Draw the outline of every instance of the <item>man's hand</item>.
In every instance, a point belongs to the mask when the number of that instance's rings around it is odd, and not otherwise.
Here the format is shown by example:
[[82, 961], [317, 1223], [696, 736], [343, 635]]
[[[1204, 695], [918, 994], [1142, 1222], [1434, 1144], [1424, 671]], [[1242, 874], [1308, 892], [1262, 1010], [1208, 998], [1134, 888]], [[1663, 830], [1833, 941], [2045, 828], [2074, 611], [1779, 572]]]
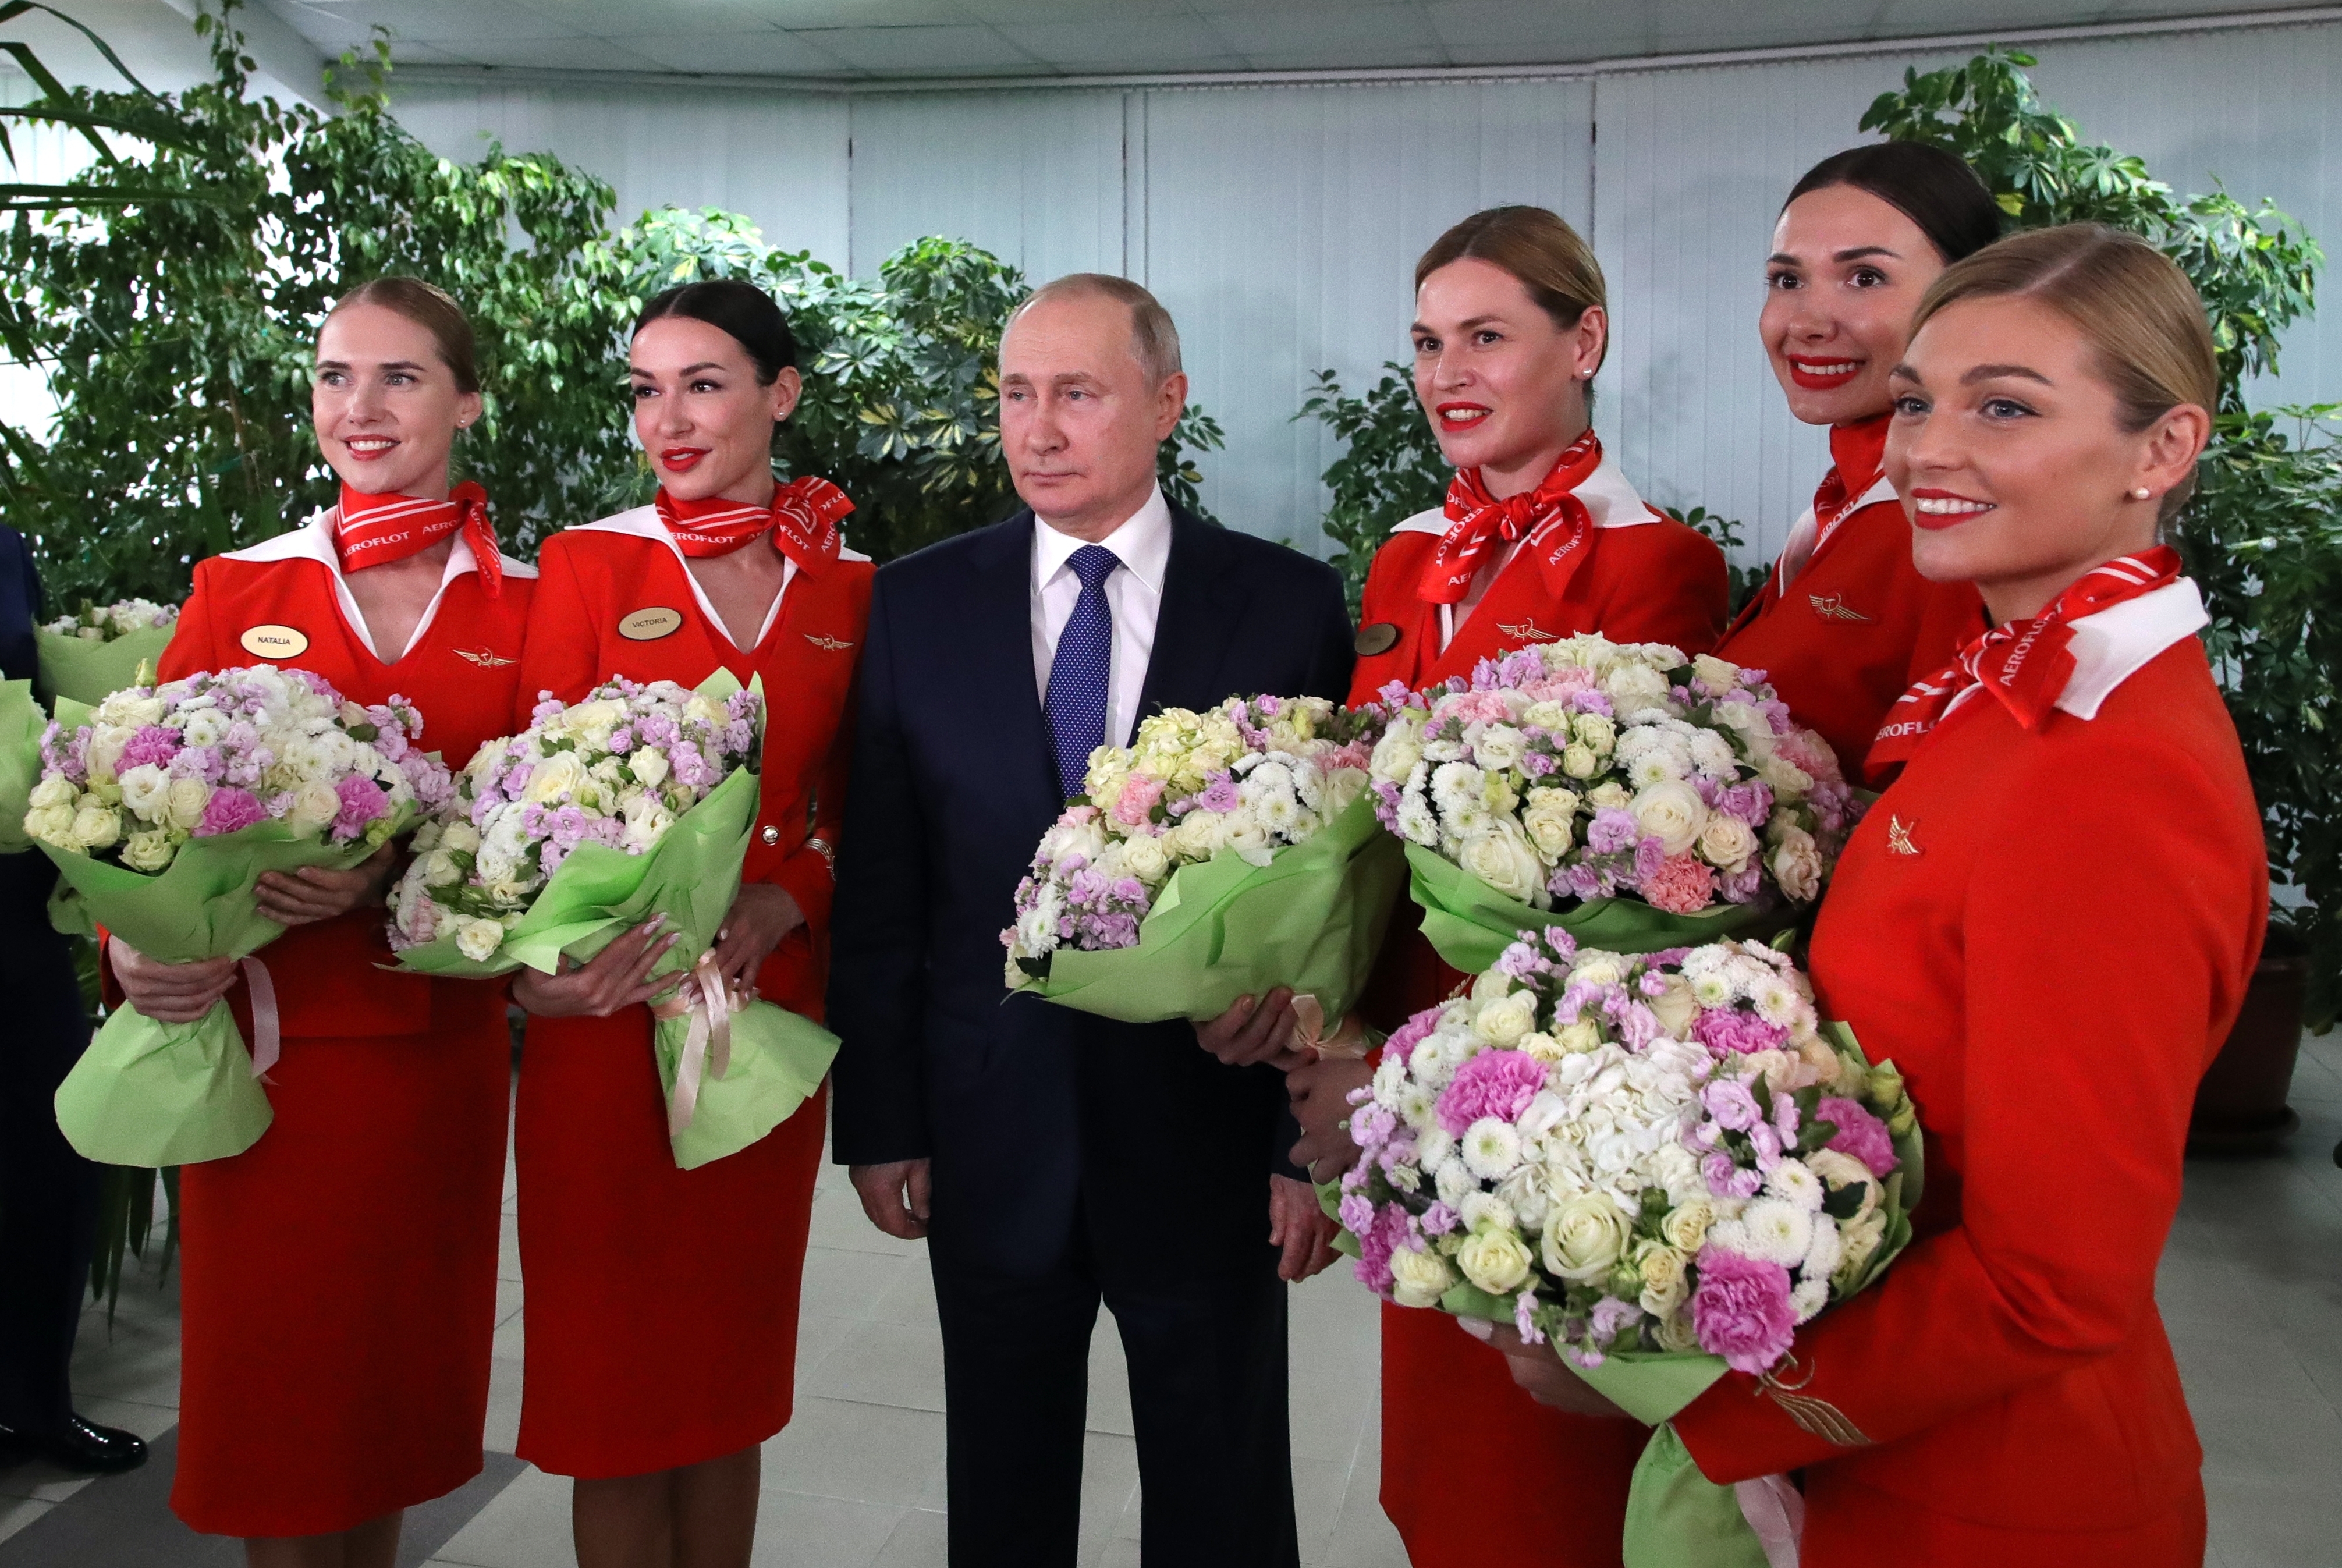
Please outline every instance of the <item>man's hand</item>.
[[398, 856], [395, 844], [385, 844], [365, 862], [346, 872], [305, 866], [290, 873], [271, 871], [261, 874], [255, 885], [255, 905], [265, 917], [288, 927], [335, 918], [366, 904], [382, 903]]
[[1541, 1344], [1527, 1344], [1512, 1326], [1458, 1317], [1458, 1324], [1505, 1355], [1514, 1382], [1539, 1403], [1580, 1416], [1632, 1421], [1636, 1419], [1564, 1364], [1550, 1341]]
[[906, 1240], [923, 1239], [927, 1233], [930, 1213], [931, 1160], [922, 1158], [876, 1164], [848, 1166], [848, 1173], [867, 1217], [875, 1226], [889, 1235]]
[[1260, 1000], [1245, 995], [1218, 1018], [1193, 1024], [1199, 1046], [1224, 1064], [1241, 1066], [1266, 1063], [1285, 1071], [1309, 1061], [1309, 1056], [1293, 1047], [1295, 1015], [1292, 1006], [1293, 991], [1280, 985]]
[[1344, 1124], [1354, 1110], [1347, 1101], [1348, 1094], [1372, 1082], [1374, 1068], [1356, 1058], [1327, 1058], [1288, 1069], [1286, 1083], [1293, 1114], [1304, 1134], [1288, 1156], [1295, 1164], [1305, 1165], [1318, 1183], [1337, 1179], [1356, 1164], [1361, 1152]]
[[1278, 1270], [1280, 1279], [1296, 1283], [1322, 1271], [1336, 1260], [1332, 1243], [1338, 1233], [1338, 1226], [1324, 1213], [1312, 1185], [1278, 1174], [1270, 1175], [1270, 1243], [1282, 1249]]
[[199, 1020], [230, 990], [237, 975], [237, 959], [219, 958], [176, 965], [151, 959], [133, 949], [117, 935], [110, 938], [106, 956], [131, 1007], [143, 1016], [163, 1024], [189, 1024]]
[[682, 935], [679, 932], [657, 937], [665, 917], [658, 916], [616, 937], [583, 967], [565, 956], [563, 972], [552, 976], [525, 966], [518, 970], [513, 989], [514, 1000], [532, 1015], [553, 1017], [586, 1015], [606, 1017], [625, 1008], [647, 1002], [669, 990], [677, 977], [671, 975], [652, 976], [652, 972]]
[[806, 923], [801, 909], [790, 892], [772, 883], [750, 883], [742, 884], [713, 948], [717, 967], [735, 989], [753, 994], [757, 974], [769, 954], [794, 931]]

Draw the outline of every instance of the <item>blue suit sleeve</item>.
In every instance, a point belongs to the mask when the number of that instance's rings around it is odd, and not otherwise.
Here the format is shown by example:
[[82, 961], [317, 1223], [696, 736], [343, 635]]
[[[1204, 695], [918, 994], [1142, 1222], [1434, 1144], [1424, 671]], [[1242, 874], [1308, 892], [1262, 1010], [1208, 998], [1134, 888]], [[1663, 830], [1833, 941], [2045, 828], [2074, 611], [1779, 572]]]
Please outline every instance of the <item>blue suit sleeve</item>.
[[906, 734], [896, 674], [896, 636], [887, 574], [880, 573], [874, 589], [862, 667], [853, 762], [836, 868], [826, 1022], [842, 1042], [834, 1067], [833, 1154], [837, 1164], [869, 1164], [926, 1157], [932, 1150], [926, 1113], [922, 1033], [927, 963], [928, 846]]

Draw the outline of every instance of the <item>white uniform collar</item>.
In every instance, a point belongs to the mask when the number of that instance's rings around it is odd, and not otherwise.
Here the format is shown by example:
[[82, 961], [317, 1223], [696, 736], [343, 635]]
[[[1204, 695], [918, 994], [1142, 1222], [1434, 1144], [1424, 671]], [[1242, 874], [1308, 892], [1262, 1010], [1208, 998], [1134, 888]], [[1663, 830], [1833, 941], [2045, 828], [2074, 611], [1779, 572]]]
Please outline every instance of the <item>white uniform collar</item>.
[[[312, 559], [325, 565], [334, 582], [337, 603], [346, 625], [374, 658], [382, 659], [370, 631], [349, 587], [330, 529], [332, 508], [314, 514], [307, 523], [247, 548], [225, 553], [223, 558], [255, 564], [296, 559]], [[449, 586], [460, 576], [478, 570], [471, 551], [459, 538], [457, 547], [450, 550], [439, 585], [400, 656], [421, 644]], [[505, 576], [530, 579], [538, 576], [537, 567], [499, 553]]]
[[[601, 532], [625, 534], [655, 541], [665, 546], [684, 568], [684, 575], [696, 601], [709, 624], [727, 643], [731, 641], [730, 632], [691, 572], [686, 557], [653, 505], [645, 505], [590, 523], [575, 525], [566, 532]], [[780, 592], [776, 594], [752, 644], [738, 651], [748, 654], [764, 643], [776, 619], [789, 585], [798, 572], [797, 564], [784, 554], [784, 574]], [[867, 562], [868, 555], [841, 546], [838, 560]]]
[[2095, 718], [2107, 697], [2138, 670], [2175, 644], [2210, 623], [2197, 584], [2184, 576], [2171, 584], [2069, 623], [2073, 635], [2068, 646], [2076, 665], [2056, 706], [2086, 720]]
[[[1154, 486], [1140, 508], [1098, 543], [1116, 556], [1124, 567], [1157, 596], [1163, 590], [1171, 544], [1172, 526], [1168, 505], [1158, 486]], [[1034, 533], [1033, 583], [1037, 587], [1046, 584], [1086, 542], [1047, 524], [1036, 514]]]
[[[1595, 526], [1604, 528], [1630, 527], [1666, 520], [1641, 498], [1606, 447], [1596, 469], [1572, 492], [1586, 505]], [[1444, 534], [1452, 525], [1442, 506], [1433, 507], [1395, 524], [1394, 532]]]

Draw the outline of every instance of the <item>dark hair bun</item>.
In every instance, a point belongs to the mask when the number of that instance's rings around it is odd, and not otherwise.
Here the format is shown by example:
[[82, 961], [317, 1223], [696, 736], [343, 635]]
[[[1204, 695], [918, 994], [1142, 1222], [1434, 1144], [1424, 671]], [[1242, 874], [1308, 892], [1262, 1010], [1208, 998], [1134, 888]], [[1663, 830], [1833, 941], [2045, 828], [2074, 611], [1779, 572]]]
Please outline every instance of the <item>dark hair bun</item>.
[[1928, 238], [1947, 265], [1992, 244], [2000, 236], [2003, 213], [1975, 172], [1959, 157], [1940, 148], [1920, 143], [1887, 142], [1852, 148], [1823, 159], [1801, 178], [1785, 201], [1784, 207], [1811, 191], [1842, 185], [1861, 189], [1903, 212]]
[[700, 321], [724, 331], [739, 344], [754, 364], [759, 385], [774, 384], [782, 369], [796, 365], [797, 345], [783, 312], [764, 289], [739, 279], [721, 278], [682, 285], [662, 292], [646, 305], [634, 325], [634, 335], [656, 320], [675, 315]]

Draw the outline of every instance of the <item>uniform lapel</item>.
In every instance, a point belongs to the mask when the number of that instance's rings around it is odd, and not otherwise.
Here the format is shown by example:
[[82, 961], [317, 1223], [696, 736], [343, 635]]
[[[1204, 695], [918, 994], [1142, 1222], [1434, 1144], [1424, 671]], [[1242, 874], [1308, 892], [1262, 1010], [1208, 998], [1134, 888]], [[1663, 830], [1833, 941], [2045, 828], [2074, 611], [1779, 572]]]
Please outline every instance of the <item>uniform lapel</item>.
[[1167, 708], [1205, 709], [1232, 694], [1217, 685], [1229, 639], [1242, 613], [1242, 584], [1228, 580], [1225, 543], [1218, 530], [1176, 507], [1171, 509], [1172, 539], [1160, 611], [1139, 708], [1139, 720]]
[[1053, 818], [1063, 806], [1055, 778], [1054, 751], [1038, 697], [1032, 654], [1031, 601], [1032, 514], [1028, 509], [987, 530], [977, 556], [968, 597], [969, 624], [965, 644], [944, 649], [943, 658], [967, 670], [967, 683], [951, 687], [977, 694], [965, 719], [974, 719], [998, 738], [985, 749], [996, 750], [1005, 784], [1018, 798], [1040, 800]]

